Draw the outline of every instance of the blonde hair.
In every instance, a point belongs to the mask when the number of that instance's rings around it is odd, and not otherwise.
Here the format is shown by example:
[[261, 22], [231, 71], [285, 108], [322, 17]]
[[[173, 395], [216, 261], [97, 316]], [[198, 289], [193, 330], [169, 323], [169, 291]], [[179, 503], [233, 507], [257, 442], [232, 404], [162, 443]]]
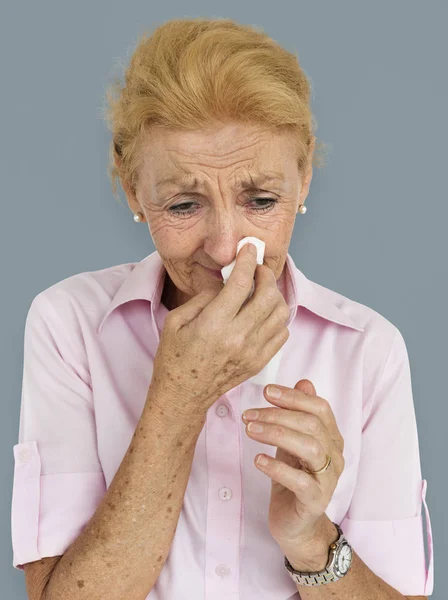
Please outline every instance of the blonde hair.
[[[104, 112], [112, 137], [109, 154], [108, 174], [112, 182], [113, 195], [117, 197], [116, 179], [121, 178], [127, 181], [133, 192], [138, 181], [142, 145], [148, 129], [153, 125], [180, 130], [198, 130], [220, 122], [236, 121], [270, 126], [279, 131], [293, 131], [296, 144], [299, 174], [303, 172], [317, 125], [310, 108], [311, 84], [299, 63], [297, 56], [286, 50], [264, 32], [261, 27], [241, 25], [230, 19], [211, 19], [194, 18], [170, 20], [159, 26], [151, 35], [143, 34], [139, 40], [125, 72], [124, 86], [117, 78], [106, 91], [108, 105]], [[317, 142], [312, 160], [313, 166], [319, 167], [325, 164], [319, 152], [325, 150], [325, 144]], [[119, 157], [119, 165], [115, 164], [115, 157]]]

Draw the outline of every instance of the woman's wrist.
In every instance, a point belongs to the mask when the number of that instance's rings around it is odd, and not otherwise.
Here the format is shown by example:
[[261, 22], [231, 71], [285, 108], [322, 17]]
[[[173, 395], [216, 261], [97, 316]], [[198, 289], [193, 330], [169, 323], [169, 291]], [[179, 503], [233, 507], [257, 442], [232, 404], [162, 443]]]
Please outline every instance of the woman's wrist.
[[186, 435], [189, 431], [192, 436], [199, 435], [205, 423], [206, 418], [206, 414], [201, 410], [188, 409], [180, 405], [181, 391], [178, 391], [151, 384], [148, 390], [144, 411], [151, 419], [155, 419], [162, 422], [167, 427], [176, 431], [180, 430]]

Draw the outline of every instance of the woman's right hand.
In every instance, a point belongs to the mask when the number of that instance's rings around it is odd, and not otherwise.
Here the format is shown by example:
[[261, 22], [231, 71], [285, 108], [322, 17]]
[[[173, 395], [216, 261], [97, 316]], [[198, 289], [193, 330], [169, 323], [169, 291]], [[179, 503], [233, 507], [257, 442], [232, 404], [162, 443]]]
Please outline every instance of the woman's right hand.
[[[277, 285], [274, 273], [267, 265], [257, 265], [255, 247], [248, 242], [238, 253], [233, 270], [225, 285], [218, 293], [208, 290], [200, 293], [184, 304], [167, 314], [154, 362], [153, 375], [150, 387], [167, 391], [175, 400], [176, 406], [169, 407], [181, 414], [200, 414], [204, 416], [209, 407], [223, 394], [259, 372], [280, 349], [290, 336], [286, 324], [289, 317], [289, 309]], [[252, 297], [247, 301], [255, 276], [255, 288]]]

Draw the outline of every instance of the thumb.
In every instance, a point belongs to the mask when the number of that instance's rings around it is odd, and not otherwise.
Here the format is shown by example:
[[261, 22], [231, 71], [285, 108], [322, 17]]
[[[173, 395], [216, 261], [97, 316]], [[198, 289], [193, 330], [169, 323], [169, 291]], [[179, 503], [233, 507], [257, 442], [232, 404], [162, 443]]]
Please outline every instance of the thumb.
[[308, 395], [315, 396], [317, 395], [316, 390], [313, 384], [310, 380], [306, 379], [301, 379], [303, 380], [300, 380], [295, 384], [294, 389], [296, 389], [303, 392]]

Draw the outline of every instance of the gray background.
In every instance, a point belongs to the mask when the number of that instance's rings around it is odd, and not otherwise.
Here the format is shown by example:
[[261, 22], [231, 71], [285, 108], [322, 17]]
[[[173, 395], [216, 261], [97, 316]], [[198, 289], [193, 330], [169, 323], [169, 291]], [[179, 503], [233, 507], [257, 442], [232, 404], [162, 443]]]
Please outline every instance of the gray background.
[[12, 567], [10, 516], [13, 464], [12, 446], [17, 442], [20, 401], [25, 317], [34, 295], [56, 282], [78, 272], [94, 270], [141, 259], [155, 249], [146, 224], [134, 224], [121, 189], [122, 205], [113, 198], [106, 170], [109, 132], [101, 117], [105, 88], [128, 60], [140, 33], [174, 17], [229, 17], [246, 24], [259, 25], [298, 57], [313, 85], [312, 109], [318, 121], [317, 138], [332, 145], [325, 169], [315, 169], [305, 216], [298, 215], [289, 252], [300, 269], [312, 280], [377, 310], [401, 329], [410, 357], [423, 475], [428, 481], [427, 499], [434, 534], [435, 568], [435, 600], [448, 597], [444, 563], [448, 560], [446, 506], [447, 399], [445, 378], [447, 357], [447, 183], [448, 93], [446, 60], [448, 56], [448, 4], [441, 1], [312, 2], [202, 1], [150, 3], [136, 0], [85, 2], [2, 0], [0, 7], [0, 65], [1, 69], [0, 122], [1, 229], [0, 234], [3, 280], [1, 299], [1, 351], [2, 411], [0, 421], [0, 595], [2, 599], [26, 599], [24, 576]]

